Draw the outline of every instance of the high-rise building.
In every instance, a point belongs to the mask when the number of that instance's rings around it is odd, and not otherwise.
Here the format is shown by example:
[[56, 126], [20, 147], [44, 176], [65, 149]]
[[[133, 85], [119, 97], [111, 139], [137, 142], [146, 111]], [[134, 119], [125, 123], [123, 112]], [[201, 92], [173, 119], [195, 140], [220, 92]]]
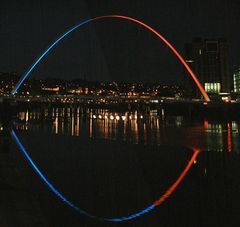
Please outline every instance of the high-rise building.
[[[231, 78], [229, 73], [228, 52], [228, 47], [226, 39], [210, 39], [194, 38], [191, 43], [185, 44], [185, 57], [186, 61], [198, 78], [207, 93], [212, 94], [227, 93], [231, 91]], [[185, 83], [185, 87], [187, 91], [191, 93], [191, 95], [196, 95], [196, 86], [188, 78]]]
[[236, 93], [240, 93], [240, 67], [236, 70], [235, 71], [233, 76], [234, 92]]

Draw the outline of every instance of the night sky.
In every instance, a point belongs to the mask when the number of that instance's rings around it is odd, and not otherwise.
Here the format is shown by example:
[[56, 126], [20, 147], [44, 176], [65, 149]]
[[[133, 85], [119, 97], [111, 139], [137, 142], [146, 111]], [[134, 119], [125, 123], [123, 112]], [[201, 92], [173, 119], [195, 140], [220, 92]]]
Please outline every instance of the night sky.
[[[232, 71], [234, 65], [240, 65], [240, 0], [183, 0], [179, 1], [147, 0], [121, 1], [111, 0], [72, 0], [43, 0], [21, 1], [1, 0], [0, 13], [0, 39], [1, 43], [0, 60], [0, 72], [15, 72], [22, 75], [42, 52], [47, 47], [67, 29], [87, 18], [101, 15], [118, 14], [130, 16], [143, 21], [157, 30], [163, 35], [183, 54], [184, 43], [191, 41], [192, 37], [214, 38], [223, 37], [227, 39], [229, 43], [230, 66]], [[75, 78], [94, 80], [139, 81], [170, 83], [181, 82], [183, 78], [183, 69], [179, 62], [164, 44], [148, 31], [133, 23], [123, 20], [111, 19], [111, 20], [95, 22], [76, 31], [53, 50], [40, 64], [30, 77], [34, 78], [49, 77], [70, 79]]]

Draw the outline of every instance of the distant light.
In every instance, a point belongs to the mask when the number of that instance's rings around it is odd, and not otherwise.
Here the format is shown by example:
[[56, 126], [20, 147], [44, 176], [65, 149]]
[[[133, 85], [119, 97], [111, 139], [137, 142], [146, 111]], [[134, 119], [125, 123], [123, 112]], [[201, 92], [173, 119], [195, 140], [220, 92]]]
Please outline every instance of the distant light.
[[110, 118], [110, 120], [114, 120], [114, 116], [111, 115]]
[[123, 121], [126, 120], [126, 116], [122, 116], [122, 119]]
[[96, 119], [96, 115], [93, 115], [93, 118]]
[[132, 118], [132, 116], [129, 116], [130, 121]]
[[104, 117], [106, 120], [108, 118], [106, 114]]
[[100, 119], [102, 119], [102, 116], [100, 115], [97, 117]]
[[141, 114], [140, 118], [143, 119], [143, 116]]
[[159, 101], [157, 100], [150, 100], [151, 103], [159, 103]]
[[205, 105], [208, 105], [208, 103], [206, 102], [202, 103]]
[[187, 63], [193, 63], [195, 61], [191, 60], [186, 60]]
[[194, 160], [194, 164], [198, 163], [196, 162], [198, 161]]
[[116, 120], [120, 120], [120, 117], [118, 116], [116, 116]]
[[204, 172], [206, 176], [207, 174], [207, 169], [205, 167]]
[[135, 115], [134, 118], [137, 119], [137, 115]]
[[222, 98], [223, 101], [227, 103], [231, 102], [231, 100], [227, 98], [226, 99]]

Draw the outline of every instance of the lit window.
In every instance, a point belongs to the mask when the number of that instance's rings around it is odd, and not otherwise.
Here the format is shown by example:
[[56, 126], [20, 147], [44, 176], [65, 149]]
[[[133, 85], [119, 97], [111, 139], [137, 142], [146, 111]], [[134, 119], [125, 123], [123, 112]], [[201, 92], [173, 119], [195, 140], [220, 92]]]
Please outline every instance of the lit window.
[[205, 83], [205, 91], [211, 93], [220, 93], [221, 88], [221, 84], [219, 83]]

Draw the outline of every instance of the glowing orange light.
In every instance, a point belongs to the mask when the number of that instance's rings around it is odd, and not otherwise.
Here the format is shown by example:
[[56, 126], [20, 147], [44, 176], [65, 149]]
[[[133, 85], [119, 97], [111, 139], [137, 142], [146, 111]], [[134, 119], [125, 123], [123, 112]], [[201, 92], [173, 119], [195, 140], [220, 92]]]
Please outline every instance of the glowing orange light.
[[228, 136], [227, 134], [228, 148], [228, 152], [231, 152], [232, 150], [232, 145], [231, 130], [230, 123], [227, 124], [228, 129], [227, 132]]
[[209, 125], [208, 120], [204, 120], [204, 128], [207, 129], [208, 129], [208, 123]]

